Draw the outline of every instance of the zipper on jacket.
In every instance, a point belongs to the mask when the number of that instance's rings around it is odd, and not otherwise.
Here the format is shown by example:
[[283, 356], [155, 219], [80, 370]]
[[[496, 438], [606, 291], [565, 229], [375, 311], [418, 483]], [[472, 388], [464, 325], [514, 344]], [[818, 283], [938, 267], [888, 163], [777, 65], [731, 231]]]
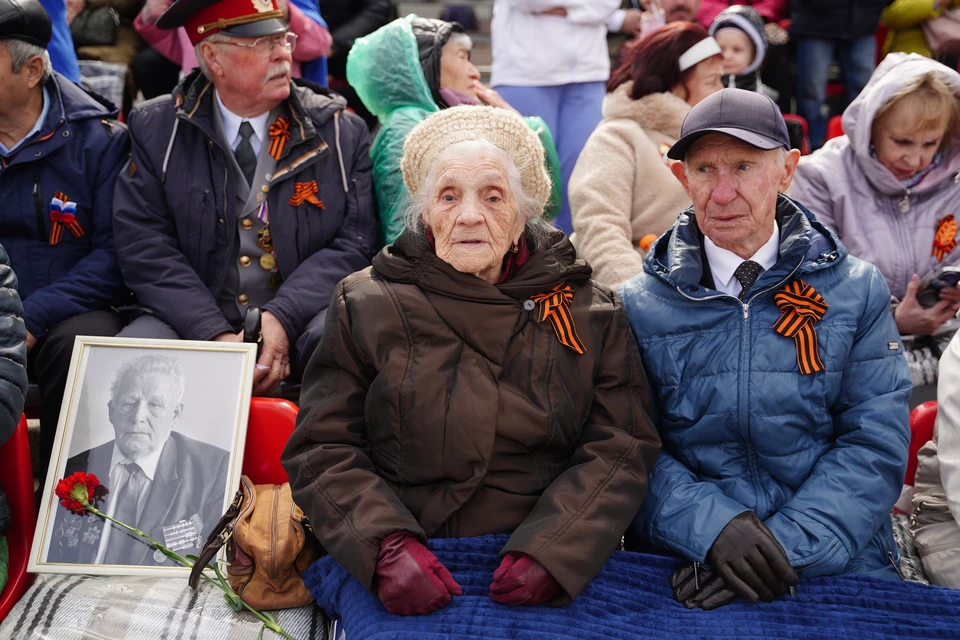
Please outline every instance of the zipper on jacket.
[[46, 238], [43, 211], [40, 190], [40, 176], [38, 175], [34, 177], [33, 190], [32, 192], [34, 200], [38, 239], [45, 242]]

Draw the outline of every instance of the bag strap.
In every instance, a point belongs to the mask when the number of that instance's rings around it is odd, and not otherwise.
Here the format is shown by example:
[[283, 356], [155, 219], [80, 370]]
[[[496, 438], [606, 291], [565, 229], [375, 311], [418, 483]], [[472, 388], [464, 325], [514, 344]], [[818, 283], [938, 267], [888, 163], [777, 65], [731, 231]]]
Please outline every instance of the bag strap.
[[226, 542], [232, 537], [237, 518], [240, 512], [244, 495], [242, 489], [236, 492], [235, 498], [225, 514], [220, 519], [204, 543], [197, 560], [192, 569], [188, 581], [189, 587], [196, 589], [203, 571], [214, 558]]

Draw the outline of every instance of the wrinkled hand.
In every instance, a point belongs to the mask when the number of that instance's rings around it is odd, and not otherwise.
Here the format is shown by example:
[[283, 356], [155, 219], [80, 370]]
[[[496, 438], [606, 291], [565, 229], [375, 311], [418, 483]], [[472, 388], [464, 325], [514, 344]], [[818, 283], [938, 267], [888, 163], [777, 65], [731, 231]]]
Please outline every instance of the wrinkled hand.
[[738, 597], [737, 593], [728, 587], [721, 577], [713, 572], [702, 567], [695, 571], [693, 564], [683, 567], [671, 576], [670, 584], [674, 591], [675, 599], [689, 609], [700, 607], [705, 610], [711, 610], [730, 603]]
[[36, 345], [37, 341], [36, 337], [28, 330], [26, 333], [26, 337], [25, 344], [27, 352], [28, 352]]
[[713, 572], [719, 576], [733, 592], [751, 602], [762, 600], [769, 602], [787, 592], [789, 587], [796, 585], [798, 581], [797, 574], [791, 566], [782, 547], [775, 537], [751, 510], [737, 516], [726, 525], [708, 552], [706, 558]]
[[903, 298], [895, 310], [894, 316], [900, 335], [929, 335], [933, 333], [944, 323], [955, 315], [960, 308], [960, 300], [954, 300], [956, 293], [941, 290], [941, 299], [933, 307], [926, 309], [919, 304], [917, 298], [920, 282], [919, 276], [914, 274], [908, 285]]
[[446, 606], [454, 595], [462, 595], [462, 589], [442, 563], [410, 533], [401, 531], [390, 535], [382, 541], [374, 576], [374, 590], [389, 613], [399, 615], [427, 614]]
[[490, 586], [490, 598], [496, 602], [509, 606], [534, 605], [550, 601], [563, 591], [561, 586], [540, 563], [527, 554], [516, 552], [509, 552], [503, 558], [493, 577], [494, 581]]
[[471, 85], [476, 94], [478, 99], [483, 103], [489, 106], [507, 109], [519, 113], [497, 92], [493, 89], [485, 86], [478, 80], [474, 80]]
[[290, 374], [289, 355], [289, 340], [285, 329], [276, 316], [268, 311], [263, 311], [261, 318], [262, 351], [257, 364], [262, 366], [255, 370], [253, 391], [255, 395], [270, 393]]

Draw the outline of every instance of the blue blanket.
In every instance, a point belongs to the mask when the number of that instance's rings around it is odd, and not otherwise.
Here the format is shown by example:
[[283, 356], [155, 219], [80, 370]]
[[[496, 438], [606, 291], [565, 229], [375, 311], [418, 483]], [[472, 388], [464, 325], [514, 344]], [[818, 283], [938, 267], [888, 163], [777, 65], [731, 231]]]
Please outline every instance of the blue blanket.
[[332, 617], [341, 619], [349, 640], [530, 639], [572, 638], [606, 640], [613, 638], [827, 638], [835, 640], [906, 638], [960, 638], [960, 592], [908, 582], [890, 582], [867, 577], [845, 576], [802, 581], [796, 589], [796, 596], [754, 605], [741, 601], [714, 611], [688, 610], [674, 601], [667, 579], [681, 564], [672, 558], [629, 552], [615, 552], [596, 579], [567, 608], [528, 607], [510, 608], [491, 602], [487, 593], [506, 536], [490, 536], [481, 538], [432, 540], [429, 546], [450, 571], [465, 591], [445, 608], [427, 616], [404, 617], [387, 614], [381, 603], [329, 556], [317, 561], [303, 576], [317, 603]]

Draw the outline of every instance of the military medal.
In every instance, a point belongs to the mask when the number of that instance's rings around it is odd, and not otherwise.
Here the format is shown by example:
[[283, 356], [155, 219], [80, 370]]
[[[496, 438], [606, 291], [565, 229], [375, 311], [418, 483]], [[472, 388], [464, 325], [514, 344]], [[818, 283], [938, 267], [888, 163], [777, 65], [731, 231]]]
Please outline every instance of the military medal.
[[263, 269], [268, 271], [273, 270], [276, 266], [276, 260], [274, 256], [269, 253], [265, 253], [260, 257], [259, 261], [260, 265]]
[[264, 251], [270, 253], [273, 249], [272, 238], [270, 232], [269, 225], [266, 224], [258, 230], [257, 239], [257, 246]]

